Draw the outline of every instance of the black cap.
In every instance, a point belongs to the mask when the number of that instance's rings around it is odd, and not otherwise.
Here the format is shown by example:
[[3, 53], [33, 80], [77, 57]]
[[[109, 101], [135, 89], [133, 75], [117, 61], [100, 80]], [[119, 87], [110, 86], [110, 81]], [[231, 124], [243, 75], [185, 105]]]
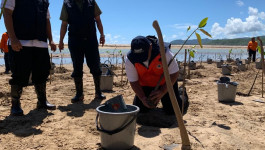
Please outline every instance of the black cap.
[[134, 38], [131, 43], [131, 50], [129, 55], [136, 61], [134, 62], [143, 62], [147, 60], [148, 58], [148, 54], [151, 43], [146, 37], [142, 36], [138, 36]]

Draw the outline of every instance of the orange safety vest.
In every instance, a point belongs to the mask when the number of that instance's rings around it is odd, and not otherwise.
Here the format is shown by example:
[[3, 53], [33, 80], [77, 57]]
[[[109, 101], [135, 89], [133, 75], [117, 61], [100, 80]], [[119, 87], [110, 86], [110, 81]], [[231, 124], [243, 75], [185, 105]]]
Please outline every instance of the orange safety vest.
[[[163, 68], [161, 60], [161, 56], [160, 54], [154, 58], [150, 64], [148, 68], [146, 68], [143, 64], [139, 63], [135, 63], [135, 67], [137, 71], [139, 78], [140, 85], [143, 86], [155, 87], [157, 84], [160, 78], [160, 77], [163, 73]], [[161, 85], [165, 84], [165, 79], [164, 77], [160, 84]]]
[[8, 38], [8, 34], [5, 32], [2, 36], [0, 47], [0, 50], [1, 48], [4, 52], [5, 53], [9, 52], [8, 51], [8, 44], [7, 46]]
[[258, 44], [255, 40], [254, 44], [251, 40], [248, 44], [248, 49], [253, 50], [251, 51], [256, 51], [256, 50], [258, 46]]

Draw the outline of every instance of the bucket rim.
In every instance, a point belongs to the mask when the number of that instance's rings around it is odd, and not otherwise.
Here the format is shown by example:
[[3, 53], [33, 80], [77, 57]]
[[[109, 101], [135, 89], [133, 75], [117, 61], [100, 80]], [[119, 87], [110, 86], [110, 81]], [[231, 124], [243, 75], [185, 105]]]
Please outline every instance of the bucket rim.
[[131, 106], [136, 107], [136, 110], [128, 112], [107, 112], [99, 110], [100, 108], [106, 106], [104, 104], [99, 106], [96, 108], [96, 110], [97, 112], [102, 114], [115, 115], [119, 115], [130, 114], [137, 113], [141, 110], [140, 109], [138, 106], [134, 105], [128, 105], [126, 106]]

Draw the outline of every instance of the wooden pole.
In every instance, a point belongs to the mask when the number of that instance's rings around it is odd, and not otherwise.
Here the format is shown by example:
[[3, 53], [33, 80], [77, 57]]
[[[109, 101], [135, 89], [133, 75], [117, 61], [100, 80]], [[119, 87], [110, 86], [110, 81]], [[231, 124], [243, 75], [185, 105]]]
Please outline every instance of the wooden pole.
[[183, 78], [183, 87], [182, 85], [183, 88], [182, 99], [183, 97], [182, 102], [182, 116], [184, 113], [184, 97], [185, 95], [184, 94], [186, 89], [185, 86], [185, 81], [186, 77], [185, 79], [186, 73], [186, 64], [187, 66], [186, 61], [187, 53], [187, 49], [185, 49], [184, 65]]
[[190, 79], [190, 61], [191, 57], [189, 53], [188, 64], [188, 73], [187, 78]]
[[[50, 85], [52, 81], [52, 74], [50, 69]], [[53, 57], [51, 52], [50, 64], [52, 64], [52, 57]]]
[[171, 102], [173, 106], [174, 110], [178, 123], [180, 131], [182, 142], [182, 149], [191, 149], [191, 147], [189, 139], [186, 128], [185, 128], [181, 112], [180, 111], [178, 103], [174, 92], [172, 83], [170, 77], [168, 69], [168, 66], [165, 54], [165, 50], [164, 43], [160, 27], [157, 21], [154, 21], [153, 23], [153, 27], [154, 27], [157, 33], [159, 40], [160, 51], [161, 55], [162, 61], [163, 66], [164, 74], [166, 81], [167, 88], [170, 98]]
[[262, 99], [263, 97], [263, 84], [264, 84], [263, 80], [263, 76], [265, 71], [264, 60], [264, 52], [263, 43], [261, 39], [259, 38], [261, 37], [257, 37], [258, 41], [259, 39], [261, 50], [261, 54], [262, 68]]
[[124, 56], [122, 56], [122, 70], [121, 81], [121, 85], [123, 85], [123, 78], [124, 66]]

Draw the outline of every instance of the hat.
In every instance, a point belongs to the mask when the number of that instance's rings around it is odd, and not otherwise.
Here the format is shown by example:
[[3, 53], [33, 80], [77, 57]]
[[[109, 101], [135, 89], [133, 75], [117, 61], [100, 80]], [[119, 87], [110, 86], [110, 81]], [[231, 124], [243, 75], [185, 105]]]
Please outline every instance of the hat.
[[151, 43], [146, 37], [142, 36], [138, 36], [134, 38], [131, 43], [131, 50], [129, 55], [130, 55], [135, 62], [143, 62], [147, 60], [148, 58], [148, 54]]

